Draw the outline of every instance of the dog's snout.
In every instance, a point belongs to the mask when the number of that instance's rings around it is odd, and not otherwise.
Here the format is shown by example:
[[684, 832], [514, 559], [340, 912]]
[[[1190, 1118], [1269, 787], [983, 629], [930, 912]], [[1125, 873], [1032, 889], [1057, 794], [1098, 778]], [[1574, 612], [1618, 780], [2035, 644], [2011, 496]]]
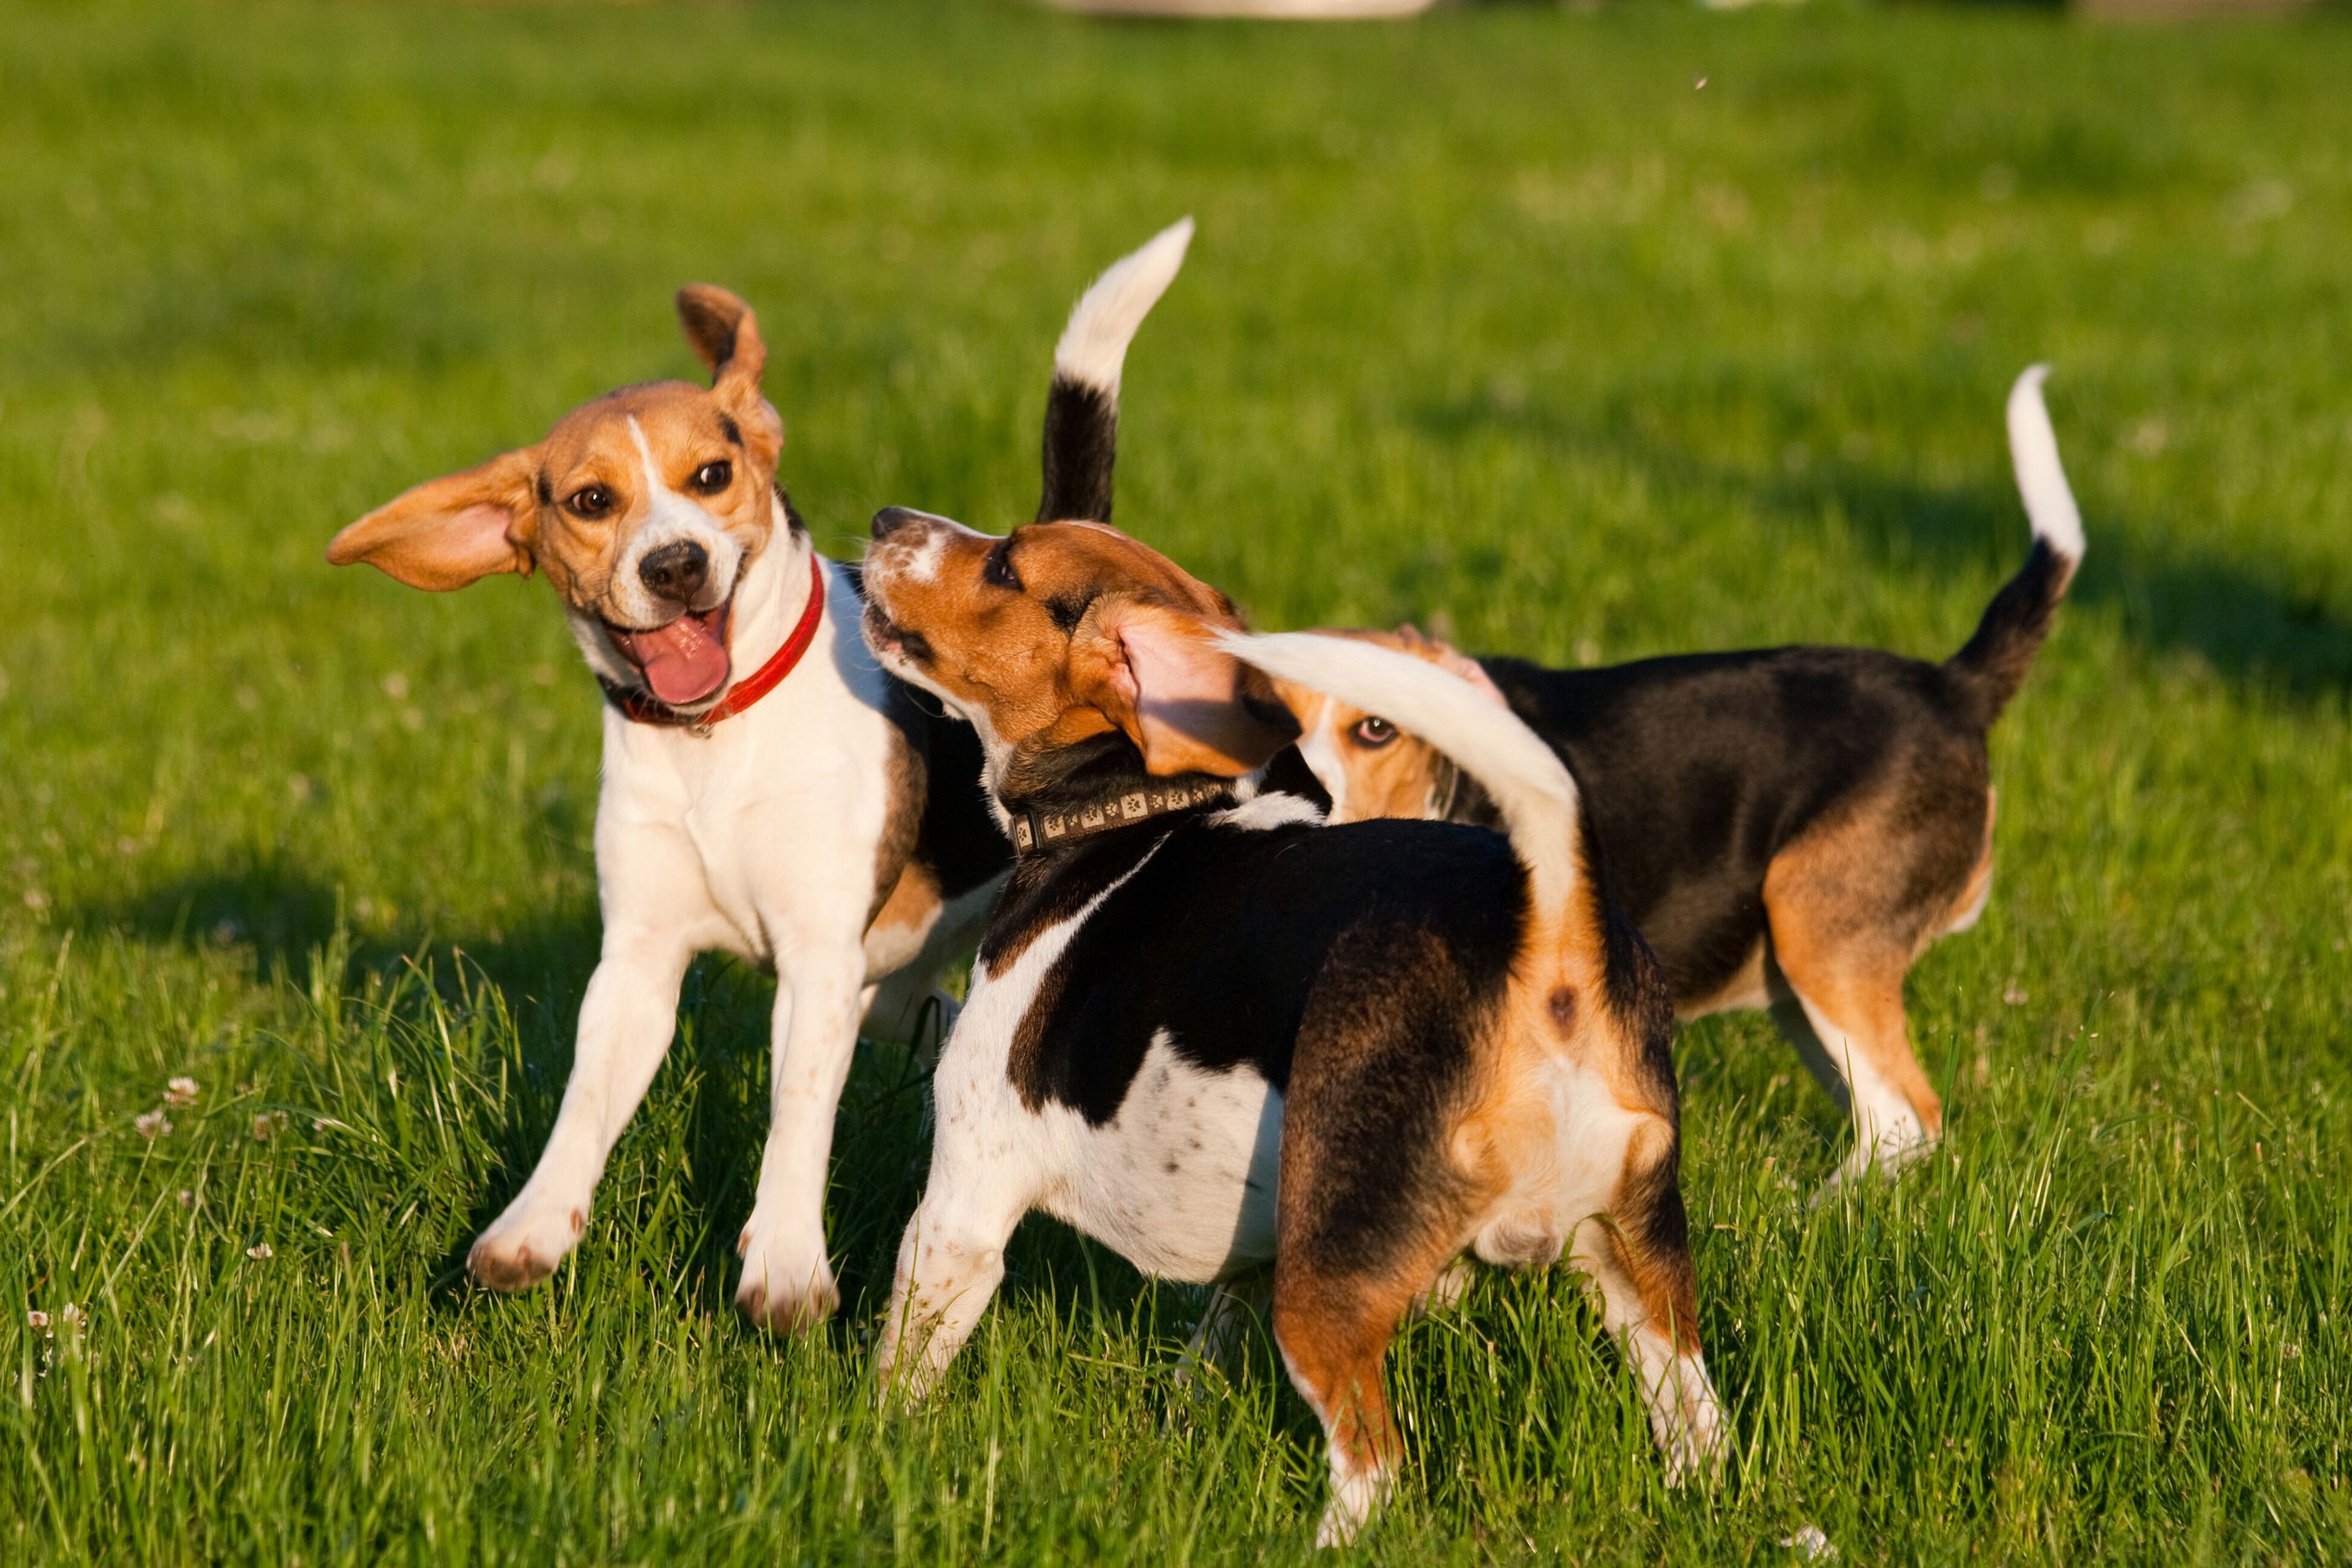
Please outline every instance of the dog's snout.
[[657, 597], [681, 604], [688, 604], [703, 590], [709, 577], [709, 559], [705, 548], [698, 542], [683, 540], [665, 545], [648, 553], [640, 563], [639, 575], [646, 587]]
[[904, 507], [889, 507], [878, 511], [874, 517], [870, 524], [871, 537], [877, 541], [884, 540], [907, 523], [920, 520], [926, 516], [922, 513]]

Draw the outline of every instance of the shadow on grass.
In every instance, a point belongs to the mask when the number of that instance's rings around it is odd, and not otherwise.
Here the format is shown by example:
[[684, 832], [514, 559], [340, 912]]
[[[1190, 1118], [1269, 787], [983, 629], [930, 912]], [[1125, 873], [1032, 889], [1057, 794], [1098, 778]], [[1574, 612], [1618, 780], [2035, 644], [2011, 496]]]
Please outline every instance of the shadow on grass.
[[[2019, 499], [2004, 467], [1983, 484], [1943, 490], [1886, 476], [1836, 458], [1816, 463], [1797, 477], [1708, 462], [1682, 447], [1666, 447], [1620, 421], [1580, 414], [1535, 399], [1508, 410], [1480, 397], [1424, 402], [1415, 416], [1422, 430], [1450, 443], [1481, 431], [1503, 430], [1601, 463], [1631, 462], [1664, 494], [1713, 505], [1756, 507], [1789, 528], [1814, 527], [1827, 512], [1842, 511], [1877, 569], [1921, 561], [1933, 570], [1974, 574], [1989, 558], [2022, 563], [2029, 540]], [[2155, 650], [2195, 654], [2228, 679], [2308, 701], [2332, 698], [2352, 688], [2352, 628], [2330, 610], [2321, 594], [2258, 572], [2238, 560], [2210, 551], [2141, 542], [2128, 522], [2086, 507], [2087, 559], [2070, 601], [2116, 608], [2127, 638]], [[1932, 659], [1955, 653], [1972, 627], [1956, 628], [1948, 647], [1896, 650]], [[1812, 641], [1807, 627], [1790, 626], [1787, 641]]]
[[[303, 1006], [302, 998], [336, 998], [377, 1016], [346, 1020], [329, 1048], [364, 1037], [403, 1077], [470, 1097], [480, 1111], [481, 1146], [459, 1155], [463, 1231], [433, 1264], [434, 1294], [444, 1309], [459, 1312], [478, 1292], [464, 1272], [467, 1249], [520, 1188], [541, 1152], [572, 1068], [578, 1004], [598, 956], [599, 922], [589, 909], [473, 935], [418, 928], [356, 933], [341, 899], [320, 880], [280, 856], [60, 911], [64, 924], [89, 936], [110, 935], [159, 948], [249, 956], [256, 983]], [[731, 1319], [737, 1262], [733, 1241], [750, 1213], [768, 1124], [767, 1084], [774, 982], [761, 969], [708, 954], [688, 972], [670, 1048], [632, 1128], [647, 1138], [671, 1140], [650, 1183], [621, 1156], [598, 1194], [599, 1213], [671, 1228], [674, 1241], [646, 1260], [674, 1278], [699, 1312]], [[927, 1066], [908, 1046], [863, 1041], [836, 1119], [827, 1226], [845, 1308], [826, 1334], [850, 1349], [886, 1304], [899, 1238], [921, 1193], [929, 1144]], [[1125, 1315], [1156, 1290], [1123, 1260], [1056, 1225], [1026, 1224], [1008, 1250], [1007, 1299], [1049, 1299], [1058, 1321], [1076, 1326], [1097, 1309]], [[460, 1021], [489, 1019], [458, 1081], [443, 1055]], [[1161, 1322], [1190, 1321], [1178, 1291], [1153, 1305]], [[652, 1133], [646, 1124], [681, 1117], [686, 1125]]]

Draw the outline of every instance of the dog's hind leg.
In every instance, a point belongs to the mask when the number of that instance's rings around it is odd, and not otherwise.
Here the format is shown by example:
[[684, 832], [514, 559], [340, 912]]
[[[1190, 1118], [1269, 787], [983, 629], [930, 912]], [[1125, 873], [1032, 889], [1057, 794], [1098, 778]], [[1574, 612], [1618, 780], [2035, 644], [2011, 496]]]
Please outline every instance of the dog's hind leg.
[[1385, 1353], [1417, 1291], [1425, 1287], [1436, 1269], [1384, 1270], [1379, 1275], [1335, 1274], [1278, 1258], [1273, 1314], [1276, 1342], [1291, 1382], [1322, 1422], [1328, 1440], [1330, 1497], [1316, 1535], [1318, 1546], [1341, 1545], [1352, 1538], [1391, 1490], [1402, 1449], [1381, 1381]]
[[1203, 1369], [1213, 1368], [1228, 1383], [1239, 1377], [1247, 1358], [1247, 1348], [1270, 1303], [1272, 1279], [1269, 1271], [1259, 1270], [1214, 1285], [1176, 1370], [1175, 1378], [1180, 1387], [1190, 1388]]
[[1941, 1106], [1909, 1044], [1901, 998], [1902, 969], [1889, 975], [1813, 973], [1808, 982], [1781, 967], [1772, 985], [1772, 1014], [1822, 1085], [1847, 1108], [1854, 1124], [1855, 1144], [1823, 1191], [1877, 1170], [1892, 1174], [1933, 1150], [1941, 1134]]
[[[1912, 892], [1920, 873], [1916, 859], [1870, 852], [1871, 840], [1851, 833], [1786, 851], [1768, 873], [1764, 890], [1769, 933], [1766, 981], [1774, 1016], [1822, 1084], [1849, 1110], [1857, 1141], [1831, 1185], [1855, 1179], [1874, 1169], [1893, 1172], [1932, 1150], [1941, 1134], [1942, 1106], [1909, 1041], [1902, 988], [1912, 960], [1946, 919], [1954, 896], [1924, 904]], [[1934, 883], [1958, 894], [1980, 852], [1977, 844], [1960, 841], [1949, 867], [1936, 866]]]
[[1721, 1460], [1724, 1418], [1703, 1359], [1697, 1324], [1695, 1271], [1688, 1249], [1686, 1216], [1679, 1190], [1675, 1132], [1667, 1123], [1644, 1117], [1629, 1138], [1622, 1181], [1607, 1214], [1582, 1222], [1573, 1242], [1573, 1265], [1584, 1272], [1599, 1300], [1604, 1326], [1620, 1345], [1639, 1384], [1655, 1441], [1665, 1460], [1669, 1482], [1675, 1485], [1710, 1469]]
[[961, 1004], [935, 984], [933, 971], [918, 963], [866, 988], [861, 998], [863, 1018], [858, 1030], [861, 1038], [907, 1044], [928, 1063], [932, 1062], [960, 1012]]

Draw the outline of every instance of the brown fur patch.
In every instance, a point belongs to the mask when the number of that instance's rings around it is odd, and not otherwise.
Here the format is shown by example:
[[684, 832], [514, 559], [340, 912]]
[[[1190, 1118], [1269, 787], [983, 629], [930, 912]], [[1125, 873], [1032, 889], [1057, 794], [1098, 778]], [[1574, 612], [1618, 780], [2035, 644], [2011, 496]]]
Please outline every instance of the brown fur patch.
[[901, 926], [911, 930], [926, 924], [942, 902], [937, 879], [925, 868], [909, 863], [922, 827], [929, 779], [926, 760], [901, 727], [894, 726], [888, 734], [886, 761], [886, 821], [877, 845], [874, 883], [876, 897], [868, 915], [868, 929]]

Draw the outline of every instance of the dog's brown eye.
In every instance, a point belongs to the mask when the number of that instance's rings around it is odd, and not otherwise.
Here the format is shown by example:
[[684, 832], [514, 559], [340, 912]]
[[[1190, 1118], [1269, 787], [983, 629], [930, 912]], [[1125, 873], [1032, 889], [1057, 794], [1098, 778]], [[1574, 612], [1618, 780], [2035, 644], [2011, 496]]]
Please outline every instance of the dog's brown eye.
[[1358, 744], [1368, 748], [1376, 748], [1386, 746], [1396, 738], [1398, 732], [1393, 726], [1384, 719], [1375, 716], [1367, 716], [1357, 724], [1351, 732], [1353, 737]]
[[725, 490], [732, 482], [732, 466], [730, 462], [722, 460], [707, 464], [698, 469], [693, 476], [693, 484], [696, 489], [707, 495]]
[[582, 518], [593, 519], [603, 517], [614, 508], [614, 498], [611, 491], [602, 485], [589, 485], [573, 493], [567, 498], [566, 507]]

